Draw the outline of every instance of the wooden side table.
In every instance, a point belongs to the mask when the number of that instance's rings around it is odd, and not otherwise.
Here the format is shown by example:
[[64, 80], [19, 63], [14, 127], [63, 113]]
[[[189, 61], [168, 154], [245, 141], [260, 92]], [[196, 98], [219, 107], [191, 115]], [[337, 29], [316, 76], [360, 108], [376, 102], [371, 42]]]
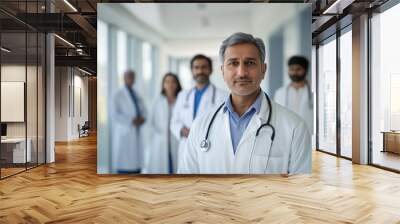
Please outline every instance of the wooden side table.
[[400, 154], [400, 131], [385, 131], [380, 133], [383, 133], [383, 151], [381, 152], [390, 152], [398, 154]]

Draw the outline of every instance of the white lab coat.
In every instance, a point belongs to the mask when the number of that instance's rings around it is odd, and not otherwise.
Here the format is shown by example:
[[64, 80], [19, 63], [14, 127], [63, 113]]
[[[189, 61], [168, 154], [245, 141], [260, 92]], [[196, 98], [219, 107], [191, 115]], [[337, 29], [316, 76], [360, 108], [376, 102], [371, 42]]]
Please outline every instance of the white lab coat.
[[274, 97], [274, 101], [279, 104], [294, 112], [298, 115], [305, 121], [310, 133], [313, 133], [313, 95], [309, 96], [308, 90], [306, 86], [296, 90], [295, 88], [289, 85], [290, 86], [284, 86], [277, 90]]
[[[177, 99], [173, 112], [171, 126], [171, 130], [174, 136], [179, 139], [178, 160], [178, 164], [180, 163], [182, 155], [186, 142], [186, 138], [181, 136], [180, 133], [181, 130], [184, 126], [190, 129], [193, 121], [193, 117], [194, 103], [195, 92], [193, 88], [189, 90], [184, 90], [179, 93]], [[207, 112], [215, 106], [221, 104], [225, 100], [228, 95], [226, 92], [217, 88], [211, 83], [203, 95], [200, 102], [197, 113], [196, 118]], [[215, 99], [214, 104], [212, 103], [213, 89], [215, 87]]]
[[311, 173], [311, 136], [303, 120], [292, 112], [273, 102], [272, 102], [272, 110], [271, 123], [275, 129], [275, 138], [270, 149], [272, 129], [269, 127], [262, 128], [255, 144], [255, 135], [258, 128], [262, 124], [266, 123], [269, 111], [267, 100], [264, 95], [259, 113], [253, 115], [237, 147], [236, 154], [233, 150], [230, 133], [229, 112], [224, 112], [223, 107], [218, 113], [213, 123], [209, 133], [210, 147], [208, 151], [204, 152], [200, 147], [200, 143], [205, 137], [207, 128], [216, 109], [195, 121], [192, 127], [184, 153], [182, 162], [178, 168], [178, 173], [185, 174], [260, 174], [266, 173], [271, 174], [286, 174]]
[[[144, 173], [159, 174], [168, 174], [169, 172], [170, 165], [172, 165], [173, 173], [176, 173], [177, 169], [177, 152], [179, 143], [175, 136], [170, 132], [170, 120], [172, 116], [173, 105], [169, 105], [167, 99], [164, 95], [160, 95], [155, 101], [150, 112], [149, 123], [151, 136], [148, 144], [147, 151], [147, 155], [145, 168]], [[170, 164], [170, 155], [172, 160], [172, 164]]]
[[[112, 113], [113, 129], [113, 143], [112, 141], [113, 149], [112, 158], [114, 170], [120, 170], [131, 171], [141, 169], [142, 165], [142, 153], [143, 149], [141, 131], [143, 125], [139, 128], [133, 125], [133, 121], [137, 114], [133, 101], [127, 88], [124, 86], [116, 91], [113, 98]], [[140, 96], [135, 91], [137, 98], [142, 117], [146, 117], [146, 110]]]

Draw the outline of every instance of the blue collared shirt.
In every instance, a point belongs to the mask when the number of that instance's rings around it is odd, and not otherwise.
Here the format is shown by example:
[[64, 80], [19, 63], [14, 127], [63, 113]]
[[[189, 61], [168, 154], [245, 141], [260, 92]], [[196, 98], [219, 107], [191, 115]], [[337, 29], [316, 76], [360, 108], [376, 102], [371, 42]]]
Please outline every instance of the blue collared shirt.
[[201, 89], [199, 89], [195, 88], [194, 105], [193, 116], [193, 118], [194, 120], [197, 114], [198, 108], [201, 101], [201, 99], [204, 94], [206, 90], [210, 84], [207, 84], [206, 86]]
[[231, 96], [229, 96], [225, 102], [225, 105], [223, 110], [225, 114], [226, 111], [230, 112], [229, 113], [230, 131], [232, 144], [234, 153], [236, 153], [236, 150], [239, 143], [243, 134], [247, 127], [251, 119], [255, 113], [259, 113], [261, 107], [262, 97], [263, 95], [261, 91], [260, 93], [256, 100], [249, 108], [241, 117], [234, 111], [231, 100]]

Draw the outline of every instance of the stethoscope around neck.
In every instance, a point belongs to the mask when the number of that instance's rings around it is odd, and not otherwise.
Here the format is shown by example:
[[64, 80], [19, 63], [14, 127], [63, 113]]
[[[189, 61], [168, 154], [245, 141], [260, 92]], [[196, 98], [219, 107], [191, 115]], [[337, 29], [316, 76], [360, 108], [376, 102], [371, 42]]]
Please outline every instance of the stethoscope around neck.
[[[187, 93], [184, 106], [186, 108], [190, 107], [189, 106], [189, 99], [191, 94], [195, 89], [195, 87], [193, 88]], [[212, 105], [216, 104], [215, 103], [216, 93], [216, 87], [212, 84], [211, 83], [208, 85], [211, 85], [212, 91]]]
[[[209, 133], [216, 116], [221, 109], [225, 104], [225, 102], [221, 104], [214, 113], [208, 126], [207, 129], [205, 137], [201, 142], [200, 145], [201, 150], [205, 152], [206, 152], [210, 149], [211, 143], [209, 139]], [[266, 93], [264, 93], [268, 102], [269, 110], [267, 121], [259, 126], [256, 132], [256, 140], [262, 128], [266, 127], [270, 127], [272, 131], [271, 138], [271, 147], [275, 137], [275, 128], [270, 124], [272, 113], [272, 107], [270, 99]]]

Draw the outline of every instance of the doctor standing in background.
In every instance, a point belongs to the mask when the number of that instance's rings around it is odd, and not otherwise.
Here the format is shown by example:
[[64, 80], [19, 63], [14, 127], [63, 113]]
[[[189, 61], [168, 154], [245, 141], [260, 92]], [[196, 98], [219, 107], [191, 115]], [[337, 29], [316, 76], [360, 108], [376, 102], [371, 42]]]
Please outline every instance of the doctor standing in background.
[[130, 70], [129, 70], [124, 73], [124, 86], [115, 92], [113, 99], [112, 111], [112, 115], [115, 126], [113, 128], [113, 166], [117, 173], [123, 174], [140, 173], [142, 166], [142, 160], [143, 146], [142, 141], [141, 128], [145, 121], [146, 111], [142, 99], [133, 88], [133, 85], [135, 81], [135, 72]]
[[151, 137], [147, 148], [148, 150], [148, 154], [144, 173], [155, 174], [169, 174], [176, 173], [177, 167], [177, 154], [179, 143], [177, 138], [171, 133], [170, 128], [172, 113], [176, 100], [178, 94], [182, 89], [177, 75], [168, 72], [163, 78], [161, 95], [156, 99], [152, 107], [149, 119], [149, 123], [151, 131]]
[[210, 109], [221, 103], [225, 99], [227, 95], [224, 91], [219, 89], [209, 81], [212, 73], [212, 60], [204, 55], [198, 54], [193, 57], [190, 62], [191, 70], [195, 83], [194, 87], [188, 90], [181, 91], [179, 94], [173, 111], [171, 125], [171, 130], [175, 137], [179, 140], [178, 163], [180, 163], [181, 158], [192, 123], [195, 118], [203, 114]]
[[275, 95], [274, 100], [281, 105], [291, 110], [297, 114], [305, 121], [310, 132], [313, 133], [313, 96], [311, 91], [311, 87], [309, 83], [306, 78], [309, 65], [308, 61], [305, 57], [299, 56], [294, 56], [289, 59], [288, 63], [289, 69], [288, 71], [291, 82], [289, 85], [282, 87], [276, 91]]

